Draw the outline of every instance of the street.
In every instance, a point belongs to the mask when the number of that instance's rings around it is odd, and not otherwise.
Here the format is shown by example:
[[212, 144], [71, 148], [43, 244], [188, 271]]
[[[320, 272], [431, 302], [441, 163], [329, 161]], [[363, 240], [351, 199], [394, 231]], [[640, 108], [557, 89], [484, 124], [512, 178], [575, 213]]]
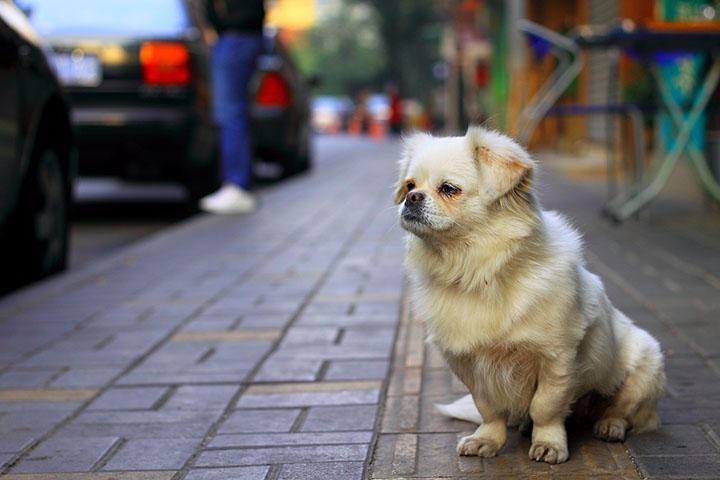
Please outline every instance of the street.
[[188, 217], [189, 213], [184, 203], [184, 193], [180, 187], [172, 185], [142, 184], [128, 184], [110, 179], [80, 179], [76, 187], [74, 215], [71, 234], [70, 268], [75, 268], [113, 253], [119, 249], [167, 227]]
[[[697, 206], [666, 198], [652, 206], [646, 218], [615, 227], [598, 216], [605, 194], [600, 181], [570, 179], [549, 160], [537, 182], [543, 206], [565, 212], [585, 235], [589, 268], [601, 276], [614, 303], [660, 340], [666, 357], [669, 389], [661, 404], [662, 428], [657, 432], [629, 437], [625, 443], [603, 443], [581, 426], [570, 428], [570, 462], [556, 466], [528, 460], [529, 439], [514, 432], [497, 458], [457, 457], [456, 440], [475, 426], [441, 417], [432, 406], [466, 393], [432, 346], [424, 342], [423, 321], [413, 315], [406, 300], [403, 270], [403, 240], [391, 196], [400, 144], [394, 140], [371, 141], [360, 137], [334, 136], [316, 138], [316, 163], [311, 173], [261, 189], [259, 211], [249, 216], [176, 216], [171, 207], [165, 214], [135, 217], [133, 209], [107, 220], [102, 210], [87, 209], [76, 233], [78, 265], [64, 274], [0, 298], [0, 476], [10, 479], [110, 480], [290, 479], [505, 478], [717, 478], [720, 471], [720, 329], [716, 323], [720, 305], [720, 217]], [[118, 226], [106, 238], [93, 240], [96, 220]]]

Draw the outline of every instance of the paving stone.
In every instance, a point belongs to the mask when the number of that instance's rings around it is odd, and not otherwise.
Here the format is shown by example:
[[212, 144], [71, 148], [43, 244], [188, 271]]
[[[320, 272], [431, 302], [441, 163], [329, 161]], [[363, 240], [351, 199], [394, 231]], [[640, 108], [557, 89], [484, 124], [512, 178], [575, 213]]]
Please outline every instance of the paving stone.
[[264, 362], [261, 368], [252, 380], [256, 382], [276, 382], [299, 381], [312, 381], [316, 380], [323, 361], [319, 359], [301, 360], [289, 361], [286, 359], [278, 359], [270, 358]]
[[27, 369], [15, 368], [0, 374], [0, 388], [41, 388], [45, 386], [56, 376], [63, 371], [57, 368], [37, 369]]
[[363, 473], [363, 464], [360, 462], [337, 462], [335, 463], [312, 463], [283, 465], [278, 476], [278, 480], [361, 480]]
[[200, 469], [191, 470], [185, 478], [185, 480], [265, 480], [270, 467], [268, 466], [258, 466], [254, 467], [244, 467], [222, 468]]
[[351, 406], [318, 406], [310, 408], [300, 431], [309, 432], [334, 431], [347, 431], [370, 430], [374, 428], [375, 419], [377, 411], [377, 405], [355, 405]]
[[[161, 470], [180, 469], [193, 454], [202, 441], [201, 438], [175, 438], [153, 439], [129, 439], [122, 446], [103, 467], [103, 471], [128, 470]], [[201, 435], [206, 432], [196, 432]]]
[[215, 385], [199, 386], [191, 386], [188, 385], [179, 387], [161, 409], [165, 410], [180, 409], [205, 411], [210, 410], [224, 410], [240, 387], [235, 386]]
[[114, 367], [97, 367], [81, 365], [82, 366], [74, 366], [70, 368], [64, 373], [51, 382], [48, 386], [56, 388], [98, 388], [105, 385], [118, 375], [119, 375], [126, 365], [121, 365]]
[[115, 388], [106, 391], [91, 403], [87, 410], [123, 410], [142, 409], [147, 410], [152, 408], [161, 398], [168, 389], [165, 387], [144, 387], [140, 388]]
[[641, 470], [647, 478], [652, 479], [658, 478], [659, 479], [671, 478], [684, 479], [716, 479], [720, 470], [720, 455], [698, 455], [676, 456], [667, 456], [639, 456], [634, 459]]
[[21, 438], [25, 438], [28, 436], [39, 436], [35, 433], [47, 431], [56, 424], [61, 422], [73, 412], [66, 410], [26, 410], [24, 411], [18, 411], [7, 414], [0, 414], [0, 431], [6, 434], [3, 437], [12, 439]]
[[295, 407], [329, 405], [369, 404], [378, 403], [379, 390], [370, 389], [372, 390], [355, 390], [327, 392], [312, 392], [290, 393], [266, 394], [254, 394], [243, 395], [240, 400], [238, 405], [242, 407], [259, 407], [263, 406], [272, 407]]
[[368, 445], [358, 444], [351, 445], [334, 445], [312, 446], [267, 448], [251, 448], [236, 450], [214, 450], [202, 452], [197, 461], [195, 466], [205, 466], [209, 467], [222, 466], [264, 465], [269, 464], [346, 461], [364, 461], [368, 451]]
[[248, 433], [271, 432], [289, 432], [301, 412], [299, 409], [241, 409], [233, 412], [222, 424], [218, 432], [222, 434], [231, 433]]
[[35, 437], [29, 433], [18, 433], [10, 434], [6, 431], [6, 435], [0, 437], [0, 454], [13, 453], [22, 451], [35, 441]]
[[331, 361], [327, 372], [324, 378], [326, 380], [361, 380], [384, 379], [387, 374], [389, 362], [385, 360], [370, 360], [366, 361]]
[[254, 329], [250, 330], [214, 331], [192, 331], [180, 332], [172, 337], [170, 341], [181, 342], [238, 342], [260, 340], [276, 340], [279, 336], [281, 332], [278, 330], [265, 330]]
[[103, 436], [116, 436], [126, 438], [170, 438], [195, 438], [204, 434], [219, 417], [222, 412], [218, 411], [169, 410], [171, 411], [128, 411], [122, 412], [114, 411], [92, 412], [83, 413], [62, 428], [61, 433], [66, 436], [81, 437], [86, 435]]
[[283, 328], [288, 324], [292, 316], [288, 314], [269, 314], [249, 313], [242, 315], [242, 320], [240, 325], [244, 328]]
[[720, 449], [711, 443], [704, 431], [697, 425], [665, 425], [657, 431], [628, 436], [626, 443], [636, 455], [679, 455], [686, 454], [691, 455], [714, 454], [720, 454]]
[[120, 439], [116, 437], [100, 437], [72, 438], [60, 436], [55, 436], [43, 442], [11, 470], [15, 473], [71, 472], [88, 472]]
[[312, 327], [292, 326], [286, 333], [281, 343], [281, 347], [293, 345], [331, 345], [338, 336], [340, 329], [335, 327]]
[[263, 446], [320, 445], [349, 444], [366, 444], [370, 442], [372, 438], [372, 431], [366, 431], [364, 432], [324, 432], [302, 433], [274, 433], [252, 434], [224, 434], [218, 435], [209, 443], [208, 448], [256, 447]]
[[[405, 396], [396, 396], [387, 398], [385, 408], [387, 413], [383, 417], [381, 431], [385, 433], [395, 433], [417, 431], [418, 429], [420, 403], [420, 397], [415, 395], [409, 395]], [[434, 429], [431, 431], [442, 431], [442, 429]], [[426, 431], [422, 429], [419, 431]]]
[[371, 468], [372, 472], [372, 478], [393, 478], [409, 476], [414, 476], [416, 472], [417, 456], [417, 444], [418, 440], [417, 435], [409, 434], [393, 435], [385, 434], [381, 434], [378, 439]]

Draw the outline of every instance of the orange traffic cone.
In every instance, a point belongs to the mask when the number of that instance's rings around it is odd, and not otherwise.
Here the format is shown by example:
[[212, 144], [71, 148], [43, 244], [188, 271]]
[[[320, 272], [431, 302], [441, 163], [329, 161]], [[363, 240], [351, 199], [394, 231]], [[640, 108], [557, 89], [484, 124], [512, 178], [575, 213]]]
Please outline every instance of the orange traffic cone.
[[372, 139], [377, 141], [381, 140], [385, 137], [387, 133], [387, 129], [384, 123], [379, 121], [373, 121], [369, 127], [369, 135]]

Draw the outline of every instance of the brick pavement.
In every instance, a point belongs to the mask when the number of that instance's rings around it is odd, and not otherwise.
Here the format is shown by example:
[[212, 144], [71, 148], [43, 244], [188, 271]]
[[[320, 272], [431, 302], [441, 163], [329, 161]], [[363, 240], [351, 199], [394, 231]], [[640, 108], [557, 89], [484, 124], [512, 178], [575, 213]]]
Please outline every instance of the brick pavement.
[[112, 257], [0, 300], [0, 464], [8, 479], [235, 479], [362, 478], [370, 448], [380, 397], [391, 354], [402, 290], [402, 242], [388, 201], [397, 145], [371, 144], [345, 139], [324, 143], [315, 173], [264, 191], [261, 211], [249, 217], [198, 217]]
[[549, 173], [541, 177], [544, 204], [567, 212], [586, 233], [590, 267], [603, 277], [614, 302], [660, 339], [668, 359], [669, 396], [662, 401], [663, 430], [611, 445], [591, 439], [582, 427], [571, 432], [571, 462], [555, 467], [527, 461], [527, 439], [515, 434], [498, 458], [458, 458], [453, 451], [458, 436], [473, 426], [436, 415], [431, 404], [464, 394], [433, 349], [423, 343], [422, 325], [408, 314], [402, 298], [402, 242], [389, 197], [397, 145], [338, 138], [322, 140], [319, 166], [313, 174], [264, 191], [262, 209], [255, 216], [234, 218], [200, 216], [115, 255], [0, 300], [0, 472], [8, 479], [111, 480], [291, 479], [426, 478], [720, 478], [720, 294], [720, 218], [675, 202], [659, 202], [648, 220], [614, 228], [596, 218], [602, 190], [595, 184], [564, 181]]
[[434, 347], [422, 344], [422, 325], [410, 316], [401, 321], [389, 388], [370, 474], [372, 479], [407, 478], [498, 478], [619, 479], [623, 478], [692, 479], [720, 479], [720, 277], [720, 215], [705, 212], [701, 206], [664, 198], [652, 207], [646, 219], [616, 228], [599, 218], [597, 213], [603, 200], [603, 186], [598, 182], [568, 181], [555, 172], [545, 172], [539, 179], [541, 198], [546, 208], [562, 210], [585, 234], [590, 269], [602, 276], [613, 302], [660, 340], [667, 359], [669, 394], [659, 404], [664, 425], [659, 432], [630, 437], [625, 444], [610, 444], [593, 439], [587, 428], [572, 426], [569, 435], [571, 459], [563, 465], [540, 464], [528, 461], [529, 440], [515, 431], [498, 457], [490, 459], [459, 457], [454, 452], [457, 439], [475, 429], [470, 423], [443, 419], [433, 409], [433, 403], [453, 401], [467, 391], [448, 371]]

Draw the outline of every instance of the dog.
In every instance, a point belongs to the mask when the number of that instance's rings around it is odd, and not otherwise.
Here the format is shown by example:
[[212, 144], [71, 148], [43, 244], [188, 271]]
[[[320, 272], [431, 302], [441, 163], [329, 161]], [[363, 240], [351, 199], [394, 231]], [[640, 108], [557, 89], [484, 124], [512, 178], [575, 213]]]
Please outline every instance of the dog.
[[624, 441], [627, 431], [642, 432], [658, 428], [657, 402], [665, 390], [664, 362], [659, 343], [609, 302], [600, 278], [584, 268], [581, 235], [558, 213], [541, 209], [532, 188], [535, 164], [530, 155], [509, 137], [480, 127], [471, 127], [464, 136], [442, 138], [419, 132], [405, 138], [395, 193], [401, 227], [408, 232], [406, 262], [414, 312], [427, 322], [428, 339], [438, 347], [454, 374], [468, 387], [472, 397], [443, 407], [444, 414], [482, 422], [474, 433], [459, 440], [457, 451], [460, 455], [496, 456], [506, 442], [508, 424], [532, 421], [530, 459], [555, 464], [569, 460], [565, 420], [583, 402], [597, 411], [593, 435], [607, 441]]

